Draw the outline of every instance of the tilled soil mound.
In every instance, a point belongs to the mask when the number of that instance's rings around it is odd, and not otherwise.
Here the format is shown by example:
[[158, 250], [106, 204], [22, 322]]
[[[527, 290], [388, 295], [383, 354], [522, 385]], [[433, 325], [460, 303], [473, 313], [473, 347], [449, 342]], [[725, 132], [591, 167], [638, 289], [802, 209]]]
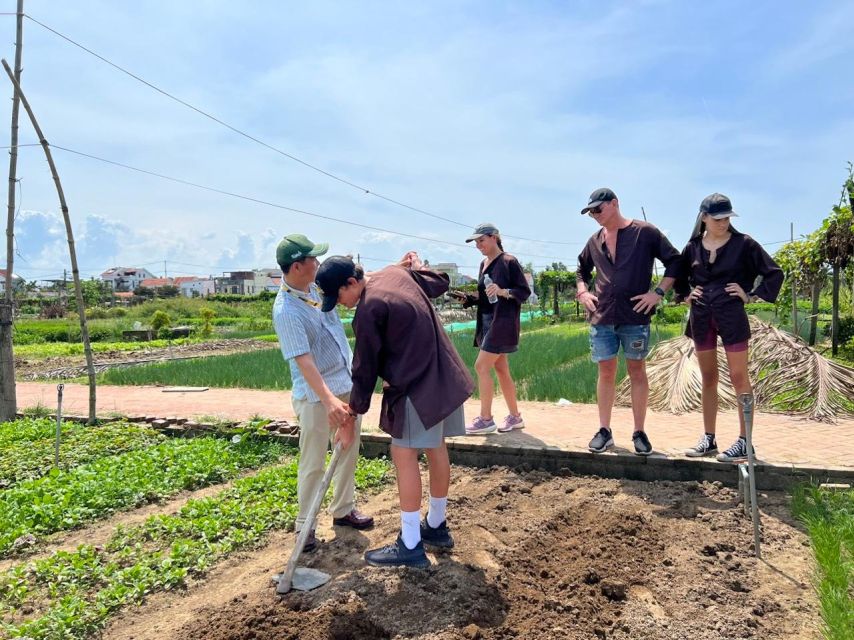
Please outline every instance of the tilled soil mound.
[[182, 626], [146, 622], [181, 602], [162, 603], [107, 633], [107, 637], [225, 640], [301, 640], [411, 638], [436, 639], [588, 639], [684, 639], [755, 638], [766, 639], [818, 638], [817, 608], [810, 584], [811, 563], [806, 538], [790, 518], [785, 495], [773, 494], [760, 498], [763, 508], [763, 563], [752, 556], [752, 527], [736, 500], [736, 491], [714, 484], [624, 482], [591, 478], [557, 477], [534, 471], [455, 469], [448, 516], [457, 544], [453, 551], [431, 555], [434, 563], [429, 569], [380, 569], [364, 566], [361, 556], [365, 549], [394, 539], [398, 525], [394, 490], [387, 491], [365, 506], [378, 516], [376, 530], [367, 533], [337, 530], [314, 554], [304, 556], [302, 563], [332, 573], [332, 581], [316, 591], [277, 597], [266, 564], [257, 560], [252, 580], [219, 585], [215, 574], [210, 579], [212, 601], [188, 605], [198, 610], [182, 612]]

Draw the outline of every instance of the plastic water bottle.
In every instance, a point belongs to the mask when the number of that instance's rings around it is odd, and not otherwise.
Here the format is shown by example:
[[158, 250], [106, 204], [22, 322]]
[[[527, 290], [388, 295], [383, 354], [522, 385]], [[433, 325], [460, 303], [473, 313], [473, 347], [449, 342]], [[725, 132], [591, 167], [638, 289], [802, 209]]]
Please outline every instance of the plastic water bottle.
[[[485, 273], [483, 280], [485, 288], [488, 288], [493, 282], [489, 275]], [[488, 296], [488, 300], [490, 304], [495, 304], [498, 300], [497, 294], [492, 294], [494, 295]]]

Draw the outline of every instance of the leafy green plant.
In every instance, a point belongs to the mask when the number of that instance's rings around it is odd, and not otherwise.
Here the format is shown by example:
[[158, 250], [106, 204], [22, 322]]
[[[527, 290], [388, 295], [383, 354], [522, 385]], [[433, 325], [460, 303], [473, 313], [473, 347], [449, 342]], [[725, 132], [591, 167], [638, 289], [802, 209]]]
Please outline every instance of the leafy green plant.
[[53, 469], [44, 477], [24, 481], [0, 493], [0, 555], [8, 554], [14, 547], [15, 540], [27, 534], [39, 536], [75, 527], [118, 510], [162, 499], [181, 490], [189, 490], [231, 479], [244, 469], [258, 467], [276, 460], [285, 452], [284, 445], [268, 440], [245, 439], [236, 444], [217, 438], [170, 439], [151, 448], [105, 457], [67, 471]]
[[158, 332], [162, 329], [168, 327], [171, 323], [171, 319], [169, 315], [165, 312], [161, 310], [158, 310], [153, 313], [151, 320], [151, 326], [154, 331]]
[[46, 418], [52, 415], [52, 410], [40, 402], [34, 406], [23, 408], [22, 413], [25, 417], [32, 418]]
[[214, 310], [208, 307], [204, 307], [199, 312], [202, 321], [201, 330], [201, 334], [204, 338], [210, 336], [212, 332], [212, 321], [215, 316]]
[[[83, 544], [74, 552], [61, 551], [41, 560], [15, 566], [0, 575], [0, 612], [3, 616], [2, 628], [11, 637], [26, 637], [36, 640], [85, 638], [101, 629], [109, 617], [123, 606], [142, 601], [146, 595], [183, 586], [188, 577], [200, 577], [218, 561], [233, 552], [261, 543], [272, 529], [291, 529], [296, 516], [296, 461], [263, 470], [256, 475], [238, 480], [229, 489], [209, 498], [190, 501], [175, 514], [152, 516], [139, 526], [119, 527], [103, 549]], [[389, 466], [385, 460], [359, 460], [356, 472], [358, 489], [374, 487], [384, 482]]]
[[[107, 456], [155, 445], [163, 441], [165, 437], [149, 427], [119, 422], [110, 423], [94, 427], [72, 422], [64, 422], [61, 431], [59, 458], [60, 469], [68, 469]], [[55, 420], [42, 420], [35, 421], [17, 421], [0, 425], [0, 446], [4, 454], [0, 457], [0, 487], [8, 487], [20, 481], [39, 477], [49, 472], [55, 462]]]
[[818, 568], [815, 584], [819, 599], [824, 626], [823, 635], [828, 640], [849, 640], [854, 629], [854, 600], [851, 596], [854, 585], [854, 490], [828, 491], [812, 486], [800, 486], [793, 492], [792, 511], [807, 527]]

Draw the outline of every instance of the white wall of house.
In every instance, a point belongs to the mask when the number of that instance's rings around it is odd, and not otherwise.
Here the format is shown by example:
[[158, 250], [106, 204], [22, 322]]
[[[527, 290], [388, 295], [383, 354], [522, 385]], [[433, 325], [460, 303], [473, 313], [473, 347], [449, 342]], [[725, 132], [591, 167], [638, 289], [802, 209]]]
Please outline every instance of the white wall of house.
[[214, 293], [214, 281], [211, 279], [198, 279], [181, 282], [179, 286], [180, 286], [181, 295], [188, 297], [206, 297], [209, 295]]

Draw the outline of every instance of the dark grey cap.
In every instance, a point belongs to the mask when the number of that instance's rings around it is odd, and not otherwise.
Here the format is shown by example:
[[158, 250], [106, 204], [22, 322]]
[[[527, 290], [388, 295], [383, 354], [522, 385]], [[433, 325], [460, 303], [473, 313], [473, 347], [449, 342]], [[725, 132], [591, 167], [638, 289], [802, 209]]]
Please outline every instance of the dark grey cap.
[[585, 214], [590, 210], [595, 208], [604, 203], [617, 199], [616, 194], [609, 188], [599, 188], [591, 193], [587, 206], [581, 210], [581, 214]]
[[484, 235], [495, 235], [499, 234], [499, 231], [495, 225], [491, 223], [486, 222], [478, 225], [474, 230], [473, 234], [466, 239], [466, 242], [470, 242], [475, 240]]
[[718, 219], [735, 216], [739, 215], [733, 211], [731, 201], [727, 196], [719, 193], [713, 193], [705, 198], [700, 205], [700, 214], [710, 215], [713, 218]]

